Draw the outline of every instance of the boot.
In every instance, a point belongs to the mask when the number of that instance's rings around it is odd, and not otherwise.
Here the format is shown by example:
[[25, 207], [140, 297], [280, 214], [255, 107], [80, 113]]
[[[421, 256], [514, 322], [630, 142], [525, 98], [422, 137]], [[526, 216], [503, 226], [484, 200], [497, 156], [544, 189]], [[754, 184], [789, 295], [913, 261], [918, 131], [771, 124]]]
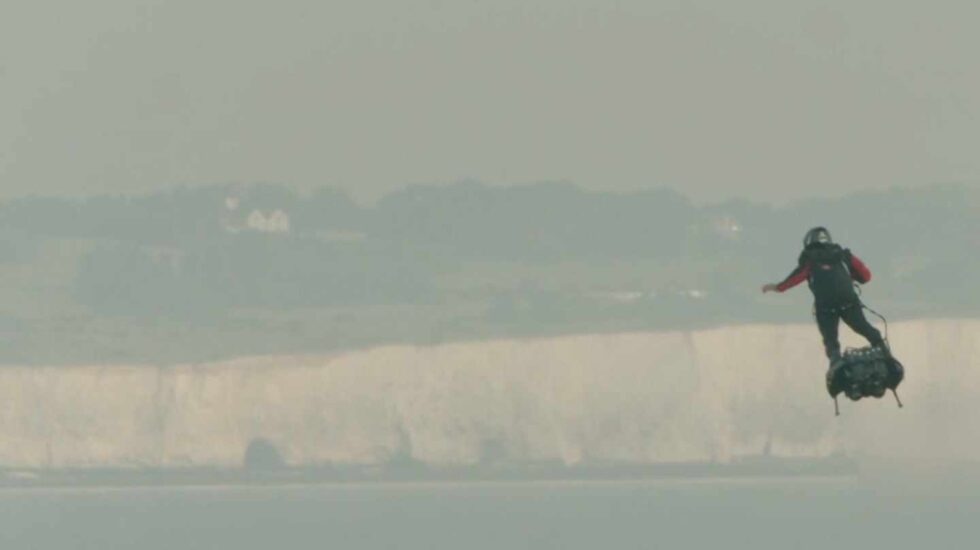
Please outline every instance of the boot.
[[842, 358], [838, 353], [829, 357], [829, 363], [828, 370], [825, 376], [827, 391], [836, 401], [836, 397], [843, 389], [840, 368], [843, 364]]
[[843, 363], [843, 359], [840, 353], [838, 352], [830, 355], [829, 360], [829, 366], [828, 370], [832, 373]]
[[890, 347], [886, 341], [883, 341], [876, 345], [876, 347], [882, 350], [886, 359], [894, 359], [891, 353]]
[[887, 386], [893, 390], [901, 383], [904, 378], [904, 367], [900, 361], [892, 355], [890, 348], [886, 340], [877, 346], [883, 353], [888, 374]]

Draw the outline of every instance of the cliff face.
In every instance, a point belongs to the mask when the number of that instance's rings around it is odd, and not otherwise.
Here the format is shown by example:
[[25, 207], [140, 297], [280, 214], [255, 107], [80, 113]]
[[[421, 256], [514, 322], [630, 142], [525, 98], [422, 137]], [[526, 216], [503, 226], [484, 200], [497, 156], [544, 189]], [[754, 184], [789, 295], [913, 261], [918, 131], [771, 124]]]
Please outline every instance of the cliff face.
[[[435, 465], [465, 465], [494, 459], [514, 462], [561, 461], [570, 464], [601, 462], [647, 463], [713, 459], [723, 461], [768, 450], [776, 456], [821, 456], [837, 451], [882, 458], [980, 459], [980, 357], [980, 321], [935, 321], [906, 322], [891, 327], [892, 348], [908, 369], [900, 392], [907, 407], [899, 411], [891, 397], [852, 403], [841, 397], [842, 417], [836, 418], [824, 385], [825, 360], [814, 326], [742, 326], [694, 332], [572, 336], [537, 340], [507, 340], [422, 347], [386, 347], [329, 357], [264, 357], [209, 364], [165, 366], [7, 367], [0, 369], [0, 422], [3, 426], [0, 465], [8, 467], [149, 466], [240, 466], [249, 443], [261, 437], [273, 443], [289, 464], [378, 464], [409, 459]], [[844, 344], [861, 344], [847, 332]]]

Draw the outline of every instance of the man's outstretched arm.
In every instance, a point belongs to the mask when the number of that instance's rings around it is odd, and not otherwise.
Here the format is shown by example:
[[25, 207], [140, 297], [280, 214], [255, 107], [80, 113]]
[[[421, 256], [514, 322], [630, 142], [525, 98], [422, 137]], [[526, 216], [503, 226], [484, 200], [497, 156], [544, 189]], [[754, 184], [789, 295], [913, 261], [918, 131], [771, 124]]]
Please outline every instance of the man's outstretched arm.
[[776, 291], [781, 293], [800, 284], [808, 279], [810, 272], [809, 264], [805, 263], [801, 263], [798, 267], [791, 272], [784, 280], [779, 283], [763, 285], [762, 291], [766, 292]]

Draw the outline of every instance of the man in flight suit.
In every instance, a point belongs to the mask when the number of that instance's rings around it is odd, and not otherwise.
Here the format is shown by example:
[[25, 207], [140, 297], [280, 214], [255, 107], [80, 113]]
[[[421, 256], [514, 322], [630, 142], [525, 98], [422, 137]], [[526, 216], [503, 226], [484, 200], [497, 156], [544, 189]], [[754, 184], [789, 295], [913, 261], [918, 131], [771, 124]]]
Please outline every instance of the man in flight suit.
[[871, 273], [867, 266], [849, 250], [833, 242], [827, 228], [815, 227], [805, 235], [804, 248], [799, 257], [797, 266], [782, 282], [763, 285], [763, 292], [784, 292], [806, 280], [813, 294], [816, 321], [823, 339], [824, 348], [832, 370], [840, 362], [841, 354], [838, 332], [839, 323], [842, 319], [850, 328], [863, 337], [873, 346], [889, 352], [880, 332], [866, 319], [854, 282], [864, 284], [870, 281]]

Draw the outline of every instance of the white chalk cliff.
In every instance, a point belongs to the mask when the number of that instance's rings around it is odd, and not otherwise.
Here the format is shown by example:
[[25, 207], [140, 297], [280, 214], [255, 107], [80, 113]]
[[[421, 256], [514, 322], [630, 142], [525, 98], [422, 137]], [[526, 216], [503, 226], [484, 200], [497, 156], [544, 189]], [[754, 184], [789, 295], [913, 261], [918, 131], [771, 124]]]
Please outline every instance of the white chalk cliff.
[[[170, 466], [239, 466], [249, 443], [259, 437], [274, 443], [289, 464], [371, 465], [409, 458], [432, 465], [465, 465], [492, 458], [517, 462], [560, 461], [569, 464], [601, 462], [642, 463], [729, 459], [760, 453], [767, 445], [776, 456], [823, 456], [837, 451], [888, 458], [980, 458], [980, 320], [929, 320], [894, 324], [890, 330], [894, 350], [907, 367], [907, 379], [899, 389], [907, 408], [898, 409], [890, 394], [881, 400], [841, 401], [842, 417], [836, 417], [824, 386], [825, 361], [815, 326], [741, 326], [690, 332], [568, 336], [544, 339], [457, 343], [430, 347], [392, 346], [331, 356], [260, 357], [208, 364], [161, 366], [0, 367], [0, 467]], [[860, 345], [856, 337], [843, 328], [845, 344]]]

